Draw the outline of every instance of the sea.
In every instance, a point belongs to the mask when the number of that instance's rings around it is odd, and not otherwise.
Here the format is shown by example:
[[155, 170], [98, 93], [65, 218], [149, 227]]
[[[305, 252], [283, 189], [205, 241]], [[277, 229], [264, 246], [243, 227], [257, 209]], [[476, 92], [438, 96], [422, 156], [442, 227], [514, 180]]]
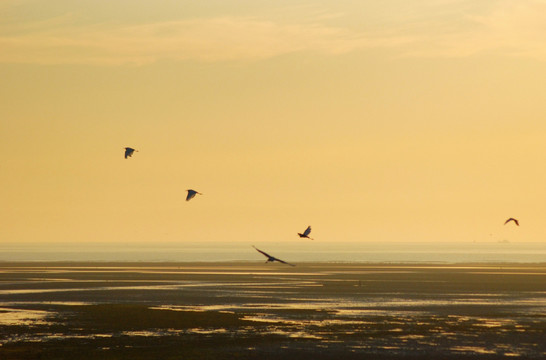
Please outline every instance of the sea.
[[150, 243], [122, 243], [118, 242], [74, 243], [63, 242], [49, 243], [26, 243], [0, 242], [0, 261], [52, 261], [101, 262], [212, 262], [257, 261], [265, 260], [264, 256], [255, 250], [253, 246], [273, 256], [290, 263], [307, 262], [410, 263], [546, 263], [546, 242], [440, 242], [354, 242], [330, 242], [326, 243], [318, 241], [278, 242], [257, 241], [253, 243], [245, 242], [212, 241], [168, 243], [151, 241]]

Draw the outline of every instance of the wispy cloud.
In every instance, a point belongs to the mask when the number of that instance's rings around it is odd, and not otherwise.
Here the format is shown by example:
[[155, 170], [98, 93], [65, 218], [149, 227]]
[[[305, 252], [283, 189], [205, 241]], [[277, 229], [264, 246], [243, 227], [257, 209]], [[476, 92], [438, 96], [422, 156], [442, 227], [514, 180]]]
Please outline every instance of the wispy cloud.
[[546, 41], [546, 0], [502, 0], [494, 2], [487, 10], [480, 14], [462, 13], [458, 20], [458, 26], [447, 27], [437, 24], [437, 31], [414, 33], [415, 42], [412, 49], [406, 51], [405, 55], [416, 56], [443, 57], [466, 57], [486, 53], [494, 53], [498, 55], [531, 58], [542, 60], [546, 60], [546, 49], [544, 45]]
[[477, 43], [484, 47], [488, 45], [493, 48], [506, 48], [510, 54], [514, 55], [531, 56], [536, 56], [546, 60], [546, 50], [544, 46], [546, 42], [546, 1], [536, 0], [515, 0], [505, 2], [491, 13], [485, 16], [472, 18], [476, 23], [482, 25], [483, 30], [477, 38]]
[[146, 64], [162, 60], [229, 61], [252, 61], [298, 52], [311, 52], [330, 55], [345, 54], [359, 49], [390, 48], [395, 55], [418, 57], [468, 57], [483, 53], [532, 58], [546, 60], [546, 0], [485, 0], [485, 6], [468, 0], [422, 0], [408, 13], [401, 9], [396, 14], [384, 13], [385, 19], [377, 19], [373, 25], [344, 26], [343, 17], [351, 17], [352, 25], [357, 24], [356, 17], [343, 12], [344, 8], [333, 11], [318, 9], [306, 11], [306, 15], [293, 16], [289, 21], [274, 20], [258, 16], [252, 17], [224, 16], [138, 24], [86, 23], [71, 14], [30, 22], [4, 24], [0, 26], [0, 63], [79, 64], [105, 65]]
[[40, 24], [29, 24], [17, 34], [0, 36], [0, 62], [56, 64], [61, 63], [72, 63], [113, 65], [130, 63], [135, 64], [144, 64], [164, 59], [190, 59], [204, 61], [221, 61], [262, 59], [295, 52], [312, 51], [328, 54], [346, 53], [359, 48], [374, 46], [392, 46], [409, 41], [408, 36], [400, 36], [380, 38], [363, 34], [345, 28], [321, 25], [320, 23], [286, 24], [254, 18], [219, 17], [213, 18], [163, 22], [137, 25], [114, 25], [101, 24], [78, 26], [68, 23], [59, 23], [59, 19], [47, 20], [48, 27]]

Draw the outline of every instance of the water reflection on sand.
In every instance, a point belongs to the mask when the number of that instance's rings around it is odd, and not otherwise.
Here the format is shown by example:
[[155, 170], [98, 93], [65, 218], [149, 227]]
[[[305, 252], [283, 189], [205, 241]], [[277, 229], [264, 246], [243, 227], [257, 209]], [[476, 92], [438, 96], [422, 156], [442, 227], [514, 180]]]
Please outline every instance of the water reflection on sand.
[[48, 323], [45, 319], [53, 314], [49, 312], [42, 310], [31, 310], [14, 308], [0, 307], [0, 325], [6, 326], [13, 325], [43, 325]]
[[[546, 325], [546, 266], [458, 266], [310, 264], [289, 271], [261, 264], [223, 264], [164, 266], [94, 266], [47, 266], [3, 267], [0, 272], [0, 322], [2, 334], [0, 346], [18, 346], [39, 341], [110, 341], [96, 346], [107, 351], [120, 341], [153, 338], [170, 339], [201, 337], [212, 339], [255, 339], [250, 348], [257, 352], [265, 338], [272, 338], [282, 349], [325, 349], [329, 351], [349, 351], [356, 354], [423, 355], [432, 352], [439, 356], [443, 354], [471, 354], [478, 357], [492, 355], [541, 359], [546, 357], [546, 346], [542, 341]], [[148, 311], [142, 323], [137, 321], [126, 327], [116, 319], [117, 313], [135, 304], [145, 306], [131, 315], [137, 318], [143, 309]], [[203, 314], [202, 320], [188, 325], [183, 320], [193, 313]], [[101, 313], [88, 313], [95, 305], [109, 304]], [[222, 315], [232, 316], [228, 322], [215, 322]], [[170, 322], [170, 317], [179, 318], [179, 322]]]

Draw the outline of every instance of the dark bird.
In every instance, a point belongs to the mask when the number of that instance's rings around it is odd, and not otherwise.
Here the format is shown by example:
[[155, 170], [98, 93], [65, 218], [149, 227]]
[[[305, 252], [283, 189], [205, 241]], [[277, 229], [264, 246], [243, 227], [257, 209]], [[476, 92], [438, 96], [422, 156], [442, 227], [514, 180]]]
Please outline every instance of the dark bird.
[[139, 151], [132, 148], [128, 147], [125, 147], [125, 151], [124, 155], [126, 160], [127, 158], [132, 156], [135, 151], [137, 152]]
[[188, 201], [195, 197], [196, 194], [202, 195], [202, 193], [200, 193], [194, 190], [190, 189], [187, 190], [188, 193], [186, 199], [186, 201]]
[[302, 233], [298, 233], [299, 237], [302, 238], [307, 238], [311, 240], [315, 240], [314, 239], [309, 237], [308, 235], [310, 234], [311, 230], [311, 226], [308, 226], [306, 230], [305, 230], [302, 235]]
[[296, 266], [294, 265], [289, 263], [274, 257], [259, 249], [254, 246], [253, 246], [257, 251], [261, 253], [265, 256], [267, 257], [266, 263], [271, 262], [278, 261], [278, 262], [292, 266]]
[[504, 224], [505, 226], [508, 222], [513, 221], [514, 221], [517, 226], [519, 226], [519, 223], [517, 219], [513, 218], [510, 218], [506, 220]]

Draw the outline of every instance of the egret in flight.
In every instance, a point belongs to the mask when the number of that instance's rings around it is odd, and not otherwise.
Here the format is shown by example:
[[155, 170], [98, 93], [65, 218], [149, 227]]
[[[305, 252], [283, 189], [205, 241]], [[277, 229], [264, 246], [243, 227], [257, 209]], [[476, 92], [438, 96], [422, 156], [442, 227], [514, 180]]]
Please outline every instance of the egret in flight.
[[518, 227], [519, 225], [519, 221], [517, 219], [513, 218], [510, 218], [506, 220], [504, 224], [505, 226], [508, 222], [513, 221], [514, 221], [514, 222]]
[[302, 238], [307, 238], [311, 240], [315, 240], [314, 239], [309, 237], [308, 235], [310, 234], [311, 230], [311, 226], [308, 226], [306, 230], [305, 230], [302, 235], [302, 233], [298, 233], [299, 237]]
[[254, 246], [253, 246], [257, 251], [261, 253], [265, 256], [267, 257], [266, 263], [271, 262], [277, 261], [281, 263], [286, 264], [291, 266], [295, 266], [296, 265], [292, 264], [289, 263], [274, 257], [259, 249]]
[[187, 190], [188, 193], [186, 199], [186, 201], [188, 201], [195, 197], [196, 194], [202, 195], [202, 193], [200, 193], [194, 190], [190, 189]]
[[132, 156], [135, 151], [139, 152], [137, 151], [139, 150], [136, 150], [130, 147], [125, 147], [125, 151], [124, 155], [126, 160], [127, 158]]

